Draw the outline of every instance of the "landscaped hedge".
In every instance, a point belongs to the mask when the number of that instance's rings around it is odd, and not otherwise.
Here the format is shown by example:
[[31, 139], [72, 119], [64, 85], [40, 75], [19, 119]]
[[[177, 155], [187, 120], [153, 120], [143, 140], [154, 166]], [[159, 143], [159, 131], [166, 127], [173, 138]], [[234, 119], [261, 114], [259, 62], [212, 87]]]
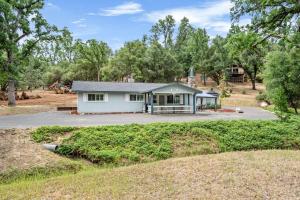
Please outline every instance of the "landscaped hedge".
[[[295, 117], [288, 122], [272, 121], [258, 121], [244, 120], [222, 121], [202, 121], [183, 123], [158, 123], [142, 125], [135, 124], [129, 125], [103, 126], [74, 129], [68, 129], [72, 134], [64, 140], [58, 149], [58, 153], [68, 156], [79, 157], [85, 158], [94, 162], [103, 163], [108, 163], [123, 164], [139, 162], [145, 162], [155, 160], [164, 159], [177, 156], [182, 156], [234, 151], [268, 149], [300, 149], [300, 121], [299, 117]], [[55, 132], [49, 131], [52, 128], [47, 126], [45, 134], [55, 135]], [[35, 131], [32, 135], [41, 134], [43, 127]], [[57, 134], [61, 134], [60, 130]], [[44, 138], [40, 136], [37, 138]], [[35, 140], [39, 142], [42, 140]]]

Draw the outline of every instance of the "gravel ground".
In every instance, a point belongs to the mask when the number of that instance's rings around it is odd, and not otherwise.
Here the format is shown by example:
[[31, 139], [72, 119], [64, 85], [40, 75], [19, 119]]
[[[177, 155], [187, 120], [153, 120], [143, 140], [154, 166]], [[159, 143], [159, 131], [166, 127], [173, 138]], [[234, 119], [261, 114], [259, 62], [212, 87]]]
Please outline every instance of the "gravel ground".
[[122, 124], [141, 123], [139, 124], [158, 122], [181, 122], [203, 120], [223, 120], [244, 119], [248, 119], [253, 120], [260, 119], [265, 120], [276, 119], [275, 115], [272, 113], [259, 108], [251, 107], [242, 107], [243, 113], [230, 113], [208, 112], [196, 114], [195, 115], [189, 114], [166, 114], [162, 115], [138, 114], [114, 114], [92, 115], [72, 115], [68, 112], [58, 112], [56, 111], [44, 112], [33, 114], [12, 115], [8, 116], [0, 116], [0, 128], [30, 128], [35, 127], [56, 125], [67, 126], [88, 126], [105, 125]]

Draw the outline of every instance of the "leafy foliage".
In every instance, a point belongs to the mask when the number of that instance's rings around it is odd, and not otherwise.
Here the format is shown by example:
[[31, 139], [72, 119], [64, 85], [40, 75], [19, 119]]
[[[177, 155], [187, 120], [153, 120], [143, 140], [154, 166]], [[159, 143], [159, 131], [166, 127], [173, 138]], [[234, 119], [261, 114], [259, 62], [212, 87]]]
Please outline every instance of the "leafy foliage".
[[[245, 120], [227, 121], [204, 121], [184, 123], [161, 123], [142, 125], [133, 124], [129, 125], [104, 126], [98, 127], [81, 128], [71, 131], [72, 135], [63, 141], [58, 150], [59, 153], [68, 156], [83, 157], [94, 162], [105, 164], [104, 163], [124, 164], [164, 159], [176, 156], [182, 156], [194, 154], [201, 154], [232, 151], [268, 149], [300, 149], [300, 134], [299, 136], [300, 121], [300, 117], [293, 117], [290, 121], [286, 122], [276, 121], [249, 121]], [[48, 132], [54, 133], [57, 128], [47, 127]], [[43, 128], [39, 128], [36, 132], [44, 133]], [[45, 137], [39, 137], [47, 139], [48, 133]], [[61, 134], [60, 129], [57, 134]]]
[[[1, 32], [0, 37], [0, 46], [2, 69], [8, 76], [8, 80], [11, 82], [8, 85], [8, 93], [9, 105], [15, 105], [15, 100], [14, 89], [15, 85], [14, 81], [18, 75], [21, 63], [28, 58], [39, 41], [51, 40], [54, 36], [49, 34], [59, 30], [54, 26], [49, 25], [40, 12], [44, 5], [44, 0], [32, 0], [22, 1], [14, 0], [10, 1], [0, 0], [0, 28]], [[2, 57], [2, 51], [6, 53]]]
[[73, 131], [77, 129], [76, 127], [64, 127], [58, 126], [46, 127], [47, 126], [39, 128], [32, 132], [32, 137], [35, 142], [51, 142], [53, 141], [53, 137], [60, 135], [62, 135], [69, 132]]
[[220, 36], [216, 36], [212, 41], [212, 43], [208, 51], [208, 57], [204, 65], [204, 70], [208, 75], [210, 77], [219, 85], [223, 76], [228, 68], [228, 67], [232, 65], [232, 62], [229, 57], [229, 53], [227, 48], [226, 47], [226, 43], [227, 43], [226, 39]]
[[231, 16], [234, 21], [239, 21], [240, 18], [244, 16], [252, 16], [252, 29], [257, 31], [259, 30], [265, 34], [269, 37], [272, 36], [277, 37], [281, 35], [281, 33], [285, 34], [291, 27], [295, 25], [298, 30], [300, 30], [299, 18], [300, 10], [300, 4], [298, 0], [263, 0], [259, 1], [245, 0], [231, 0], [235, 6], [231, 10]]
[[227, 45], [228, 51], [229, 49], [229, 54], [237, 66], [242, 67], [248, 76], [251, 80], [252, 84], [252, 89], [256, 89], [256, 86], [255, 86], [257, 74], [262, 70], [264, 55], [265, 57], [265, 43], [260, 43], [260, 36], [256, 33], [249, 31], [247, 32], [239, 30], [238, 32], [229, 36]]
[[269, 53], [266, 58], [265, 67], [266, 68], [264, 73], [265, 77], [265, 83], [267, 87], [268, 93], [272, 101], [275, 105], [276, 109], [282, 112], [286, 112], [288, 109], [288, 105], [295, 109], [296, 114], [297, 113], [297, 109], [300, 105], [300, 61], [299, 57], [300, 53], [300, 47], [294, 47], [293, 45], [300, 42], [300, 33], [296, 33], [291, 37], [292, 44], [289, 42], [285, 42], [283, 47], [278, 47], [279, 49], [275, 51]]

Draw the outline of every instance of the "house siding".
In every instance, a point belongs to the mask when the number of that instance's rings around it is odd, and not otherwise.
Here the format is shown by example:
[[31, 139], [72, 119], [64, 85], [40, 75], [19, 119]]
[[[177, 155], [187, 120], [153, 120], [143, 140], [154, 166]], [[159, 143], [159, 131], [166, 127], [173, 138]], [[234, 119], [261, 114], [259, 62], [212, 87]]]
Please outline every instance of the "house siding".
[[77, 105], [79, 114], [80, 113], [107, 113], [134, 112], [142, 112], [144, 107], [144, 101], [140, 102], [132, 102], [128, 101], [126, 97], [129, 93], [109, 92], [104, 94], [107, 95], [107, 100], [102, 102], [91, 102], [85, 101], [84, 96], [84, 94], [86, 94], [90, 92], [85, 93], [81, 92], [77, 94], [78, 96], [78, 105]]

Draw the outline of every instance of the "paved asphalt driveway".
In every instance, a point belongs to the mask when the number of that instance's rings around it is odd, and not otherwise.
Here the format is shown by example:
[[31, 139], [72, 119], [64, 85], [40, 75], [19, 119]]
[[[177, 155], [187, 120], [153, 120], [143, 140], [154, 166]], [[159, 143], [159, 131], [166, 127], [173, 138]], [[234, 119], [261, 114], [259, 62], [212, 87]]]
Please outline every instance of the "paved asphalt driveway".
[[252, 120], [259, 119], [267, 120], [276, 118], [272, 113], [259, 108], [249, 107], [243, 107], [242, 109], [245, 113], [231, 113], [207, 112], [199, 114], [194, 115], [190, 114], [168, 114], [161, 115], [139, 114], [114, 114], [92, 115], [72, 115], [67, 112], [45, 112], [34, 114], [11, 115], [9, 116], [0, 116], [0, 128], [27, 128], [52, 125], [71, 126], [89, 126], [102, 125], [123, 124], [140, 123], [165, 122], [182, 122], [186, 121], [207, 120], [221, 120], [244, 119], [248, 119]]

